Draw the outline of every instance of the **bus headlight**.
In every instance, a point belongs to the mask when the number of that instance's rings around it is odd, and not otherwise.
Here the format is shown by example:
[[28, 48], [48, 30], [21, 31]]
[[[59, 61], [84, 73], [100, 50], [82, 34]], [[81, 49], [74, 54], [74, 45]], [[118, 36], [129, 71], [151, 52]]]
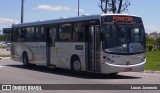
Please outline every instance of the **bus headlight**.
[[109, 58], [107, 58], [107, 61], [111, 61], [111, 59]]
[[113, 64], [115, 61], [110, 58], [107, 58], [107, 62]]
[[114, 62], [114, 60], [111, 60], [112, 65]]

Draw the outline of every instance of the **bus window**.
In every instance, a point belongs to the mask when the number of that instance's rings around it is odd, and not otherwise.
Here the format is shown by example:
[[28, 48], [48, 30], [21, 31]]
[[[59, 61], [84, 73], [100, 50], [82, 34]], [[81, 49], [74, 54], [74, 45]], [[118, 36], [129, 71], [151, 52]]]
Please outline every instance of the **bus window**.
[[59, 40], [62, 41], [71, 41], [72, 39], [72, 33], [71, 35], [72, 29], [72, 24], [69, 23], [67, 24], [68, 23], [60, 25], [59, 30]]
[[18, 33], [17, 41], [21, 41], [21, 29], [19, 28], [17, 29]]
[[20, 35], [19, 40], [21, 41], [25, 41], [26, 29], [27, 28], [22, 28], [20, 31]]
[[139, 29], [141, 28], [133, 28], [135, 29], [131, 29], [131, 35], [130, 39], [132, 42], [136, 42], [140, 41], [140, 33]]
[[47, 42], [49, 42], [49, 46], [52, 46], [50, 47], [54, 46], [54, 44], [56, 37], [56, 33], [57, 29], [55, 28], [49, 27], [51, 28], [47, 28], [48, 33], [47, 34]]
[[44, 27], [36, 27], [35, 30], [35, 39], [38, 43], [39, 42], [45, 41], [45, 38]]
[[18, 40], [19, 32], [17, 28], [15, 28], [13, 29], [12, 40], [13, 42], [17, 42]]
[[82, 28], [82, 23], [75, 23], [74, 26], [73, 37], [73, 41], [79, 42], [84, 41], [84, 32]]
[[34, 41], [34, 27], [27, 27], [26, 30], [26, 41]]

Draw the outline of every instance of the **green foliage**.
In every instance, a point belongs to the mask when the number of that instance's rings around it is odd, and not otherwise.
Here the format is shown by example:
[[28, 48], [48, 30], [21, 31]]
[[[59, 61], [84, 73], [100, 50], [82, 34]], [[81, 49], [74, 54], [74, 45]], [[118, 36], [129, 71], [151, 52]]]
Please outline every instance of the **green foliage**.
[[153, 44], [146, 44], [146, 47], [148, 51], [152, 51], [152, 50], [154, 46]]
[[156, 39], [150, 37], [146, 37], [146, 47], [148, 51], [152, 51], [152, 50], [156, 51], [156, 49], [154, 49], [154, 46], [156, 46]]
[[146, 37], [146, 43], [149, 44], [155, 45], [156, 40], [154, 38]]
[[156, 40], [157, 47], [158, 45], [159, 47], [159, 51], [160, 49], [160, 38], [159, 36]]
[[0, 35], [0, 41], [5, 41], [6, 35]]
[[158, 49], [156, 48], [151, 49], [154, 51], [158, 51]]

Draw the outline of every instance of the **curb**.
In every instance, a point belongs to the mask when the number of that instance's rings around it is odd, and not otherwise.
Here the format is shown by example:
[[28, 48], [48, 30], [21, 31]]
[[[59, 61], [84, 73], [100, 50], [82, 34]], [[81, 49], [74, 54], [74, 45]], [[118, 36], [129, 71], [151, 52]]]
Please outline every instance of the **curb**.
[[153, 73], [160, 74], [160, 71], [155, 71], [149, 70], [145, 70], [144, 73]]

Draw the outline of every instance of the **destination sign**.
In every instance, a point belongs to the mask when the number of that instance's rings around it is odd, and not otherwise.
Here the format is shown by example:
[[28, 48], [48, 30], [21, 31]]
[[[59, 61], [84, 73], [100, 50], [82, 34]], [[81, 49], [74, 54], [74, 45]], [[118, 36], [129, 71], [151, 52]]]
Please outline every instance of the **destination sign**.
[[115, 15], [111, 16], [106, 16], [102, 17], [102, 19], [103, 23], [110, 22], [127, 22], [128, 23], [129, 22], [142, 23], [142, 21], [140, 17], [128, 16], [124, 16]]
[[126, 22], [130, 22], [134, 21], [133, 18], [134, 17], [122, 16], [113, 16], [112, 19], [114, 21], [119, 21]]

